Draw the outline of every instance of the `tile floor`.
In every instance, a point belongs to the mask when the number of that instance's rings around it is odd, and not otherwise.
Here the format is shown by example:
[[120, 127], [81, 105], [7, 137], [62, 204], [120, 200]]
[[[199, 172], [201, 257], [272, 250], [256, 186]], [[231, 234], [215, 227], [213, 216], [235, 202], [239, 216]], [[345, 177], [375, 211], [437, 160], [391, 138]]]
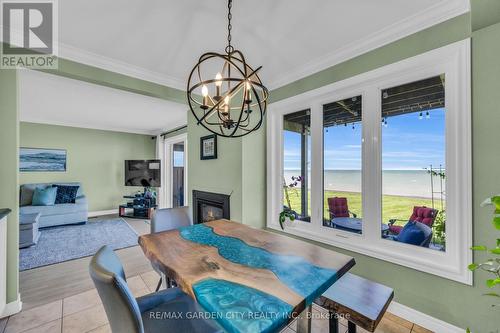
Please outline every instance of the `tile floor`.
[[[106, 315], [96, 290], [91, 288], [90, 290], [43, 305], [31, 308], [0, 322], [0, 333], [62, 333], [111, 332]], [[376, 331], [378, 333], [426, 333], [430, 331], [396, 316], [387, 312]], [[129, 278], [127, 282], [134, 296], [138, 297], [153, 292], [158, 281], [158, 276], [156, 272], [151, 271]], [[312, 323], [312, 333], [328, 333], [328, 319], [321, 319], [320, 312], [326, 311], [318, 306], [314, 305], [312, 310], [318, 314]], [[296, 323], [292, 322], [282, 333], [294, 333], [296, 329]], [[340, 332], [347, 332], [346, 322], [340, 322]], [[363, 333], [368, 332], [358, 328], [358, 332]]]
[[[64, 289], [73, 290], [72, 286], [52, 286], [45, 291], [49, 302], [22, 294], [24, 289], [28, 294], [32, 289], [28, 286], [37, 275], [37, 269], [29, 271], [29, 278], [21, 279], [21, 297], [30, 301], [23, 303], [23, 311], [8, 318], [0, 319], [0, 333], [100, 333], [111, 332], [105, 312], [96, 290], [92, 288], [91, 284], [85, 284], [89, 288], [84, 291], [80, 290], [72, 294], [65, 292], [63, 297], [53, 295], [63, 295], [57, 290]], [[389, 313], [386, 313], [375, 332], [380, 333], [428, 333], [429, 331], [417, 325]], [[145, 272], [143, 267], [149, 267], [143, 265], [137, 271], [142, 273], [127, 278], [128, 284], [133, 294], [137, 297], [154, 291], [159, 278], [156, 272], [149, 269]], [[51, 274], [58, 274], [67, 267], [73, 269], [79, 265], [86, 269], [88, 262], [88, 258], [80, 259], [43, 268], [39, 274], [45, 279]], [[313, 311], [318, 314], [312, 323], [312, 333], [328, 333], [328, 319], [321, 319], [320, 313], [326, 311], [318, 306], [314, 306]], [[126, 220], [141, 235], [150, 231], [146, 221], [136, 220]], [[296, 322], [293, 322], [281, 332], [284, 333], [294, 333], [296, 329]], [[340, 332], [347, 332], [346, 322], [340, 321]], [[126, 272], [135, 267], [129, 267], [137, 264], [137, 259], [125, 266]], [[128, 254], [138, 249], [130, 248], [117, 251]], [[368, 332], [358, 328], [358, 332], [363, 333]], [[80, 281], [72, 282], [81, 285]], [[86, 276], [81, 279], [89, 280]]]

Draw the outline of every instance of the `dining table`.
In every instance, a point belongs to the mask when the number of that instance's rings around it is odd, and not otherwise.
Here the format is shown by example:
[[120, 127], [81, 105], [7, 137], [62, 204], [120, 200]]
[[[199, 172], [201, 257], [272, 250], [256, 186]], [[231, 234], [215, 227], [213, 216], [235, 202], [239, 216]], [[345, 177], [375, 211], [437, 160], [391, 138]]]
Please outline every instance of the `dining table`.
[[175, 280], [177, 286], [199, 303], [202, 308], [216, 320], [225, 331], [247, 333], [278, 332], [293, 320], [298, 317], [297, 333], [308, 333], [311, 329], [311, 306], [314, 300], [321, 295], [356, 263], [352, 257], [316, 245], [274, 232], [253, 228], [243, 224], [227, 220], [217, 220], [168, 231], [143, 235], [139, 237], [138, 241], [145, 255], [155, 267], [159, 268], [165, 281], [165, 276]]

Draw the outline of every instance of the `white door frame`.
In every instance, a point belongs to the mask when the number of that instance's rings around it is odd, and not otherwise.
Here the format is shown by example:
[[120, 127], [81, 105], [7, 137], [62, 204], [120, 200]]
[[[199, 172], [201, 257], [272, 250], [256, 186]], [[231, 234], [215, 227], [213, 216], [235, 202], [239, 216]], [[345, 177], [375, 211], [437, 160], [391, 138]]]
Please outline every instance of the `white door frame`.
[[164, 186], [162, 192], [166, 199], [166, 208], [170, 208], [173, 207], [173, 198], [172, 194], [173, 186], [173, 174], [172, 170], [173, 154], [174, 152], [172, 148], [174, 144], [182, 142], [184, 143], [184, 206], [188, 206], [187, 183], [187, 133], [183, 133], [172, 137], [166, 138], [164, 141], [164, 163], [165, 179]]

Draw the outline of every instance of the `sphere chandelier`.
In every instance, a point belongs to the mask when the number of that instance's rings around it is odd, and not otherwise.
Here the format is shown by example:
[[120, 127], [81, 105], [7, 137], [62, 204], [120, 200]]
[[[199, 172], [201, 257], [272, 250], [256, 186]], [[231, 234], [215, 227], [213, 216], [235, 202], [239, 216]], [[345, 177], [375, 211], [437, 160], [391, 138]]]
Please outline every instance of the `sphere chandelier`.
[[197, 125], [201, 125], [211, 132], [224, 137], [240, 137], [250, 133], [260, 128], [266, 111], [269, 92], [260, 79], [258, 73], [262, 66], [255, 69], [248, 65], [242, 52], [235, 49], [231, 44], [231, 18], [232, 0], [228, 0], [228, 28], [227, 45], [223, 54], [212, 52], [208, 52], [202, 55], [190, 73], [187, 86], [187, 96], [190, 109], [197, 121]]

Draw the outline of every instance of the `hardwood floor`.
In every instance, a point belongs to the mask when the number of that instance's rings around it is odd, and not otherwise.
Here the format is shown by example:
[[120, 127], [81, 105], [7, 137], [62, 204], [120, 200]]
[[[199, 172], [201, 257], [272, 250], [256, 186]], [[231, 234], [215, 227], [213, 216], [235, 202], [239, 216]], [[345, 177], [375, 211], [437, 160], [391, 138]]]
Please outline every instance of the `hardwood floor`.
[[[23, 309], [19, 314], [0, 320], [0, 333], [64, 333], [111, 332], [103, 307], [88, 273], [89, 257], [25, 271], [20, 273], [20, 286]], [[137, 297], [154, 291], [158, 280], [158, 275], [153, 270], [138, 245], [117, 251], [125, 269], [129, 286], [133, 294]], [[376, 333], [428, 333], [431, 332], [406, 320], [387, 313], [377, 328]], [[323, 319], [327, 316], [313, 315], [326, 311], [318, 306], [313, 306], [313, 312], [312, 333], [328, 333], [328, 320]], [[149, 222], [144, 220], [138, 220], [126, 219], [138, 234], [149, 233]], [[296, 323], [292, 322], [282, 333], [294, 333], [296, 329]], [[346, 333], [346, 322], [341, 321], [339, 332]], [[357, 329], [361, 333], [367, 333], [363, 329]]]
[[[88, 267], [91, 257], [87, 257], [56, 264], [42, 267], [20, 272], [20, 287], [21, 297], [23, 304], [23, 309], [28, 309], [57, 300], [58, 300], [95, 288], [88, 273]], [[145, 257], [139, 246], [136, 246], [116, 251], [122, 262], [127, 276], [135, 276], [151, 270], [150, 263]], [[149, 233], [149, 222], [144, 220], [134, 219], [125, 219], [134, 229], [139, 234]], [[118, 216], [107, 216], [99, 218], [116, 217]]]

